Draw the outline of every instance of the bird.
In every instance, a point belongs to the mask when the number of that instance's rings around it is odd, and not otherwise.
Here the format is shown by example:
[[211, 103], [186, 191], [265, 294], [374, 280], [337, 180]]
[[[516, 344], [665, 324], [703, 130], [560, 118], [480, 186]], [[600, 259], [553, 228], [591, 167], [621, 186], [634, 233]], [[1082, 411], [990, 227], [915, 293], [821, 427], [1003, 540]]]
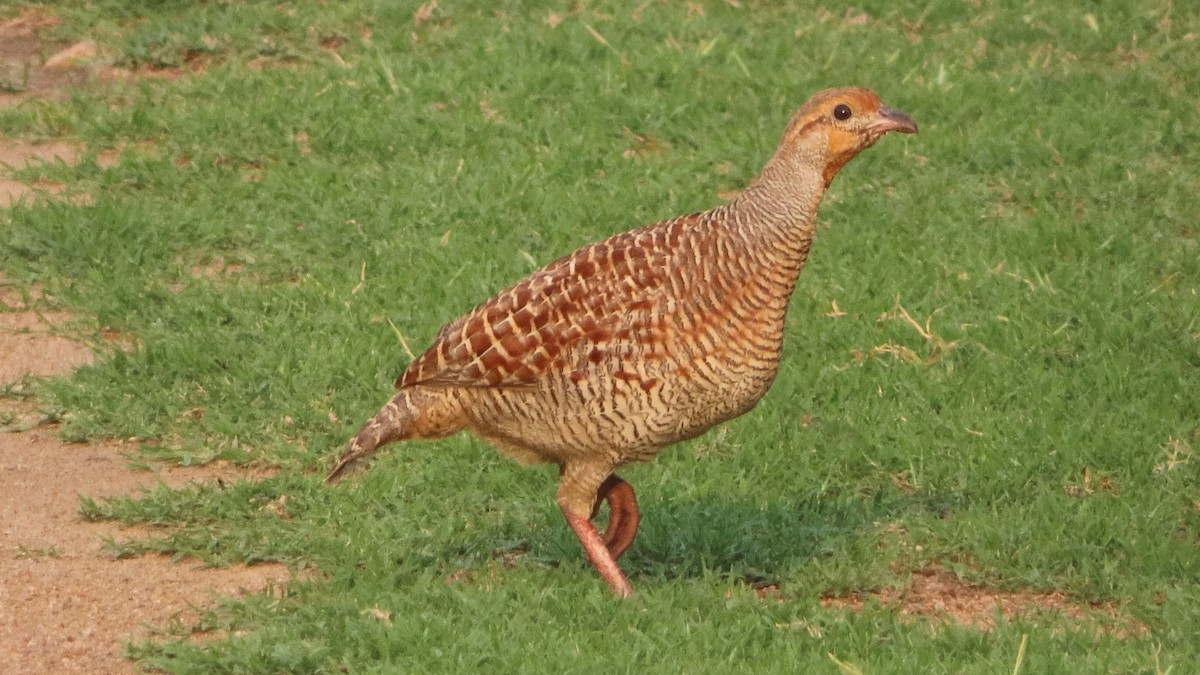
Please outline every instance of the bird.
[[[819, 203], [835, 176], [850, 159], [889, 132], [917, 133], [912, 116], [885, 105], [875, 92], [862, 87], [838, 87], [814, 93], [792, 116], [773, 155], [743, 191], [711, 210], [673, 218], [614, 235], [553, 261], [441, 328], [430, 347], [410, 363], [396, 381], [394, 394], [347, 444], [325, 480], [331, 484], [387, 444], [403, 440], [440, 438], [467, 429], [521, 463], [556, 463], [560, 472], [555, 501], [592, 565], [617, 597], [631, 596], [634, 589], [617, 563], [636, 537], [641, 517], [634, 488], [614, 471], [632, 463], [649, 460], [666, 447], [698, 435], [753, 408], [771, 387], [780, 363], [787, 306], [813, 241]], [[604, 502], [610, 515], [603, 534], [592, 524]]]

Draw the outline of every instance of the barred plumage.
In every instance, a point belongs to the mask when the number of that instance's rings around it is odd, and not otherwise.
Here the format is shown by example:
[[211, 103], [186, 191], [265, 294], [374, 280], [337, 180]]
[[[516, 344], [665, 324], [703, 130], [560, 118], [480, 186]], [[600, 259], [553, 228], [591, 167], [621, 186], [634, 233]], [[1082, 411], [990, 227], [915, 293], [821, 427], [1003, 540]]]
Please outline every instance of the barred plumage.
[[[557, 462], [562, 474], [557, 501], [593, 563], [618, 596], [633, 590], [615, 563], [635, 537], [639, 516], [633, 489], [612, 471], [623, 465], [650, 458], [666, 446], [694, 436], [753, 407], [770, 387], [778, 366], [789, 299], [812, 242], [817, 206], [831, 179], [848, 160], [889, 131], [915, 133], [916, 125], [906, 114], [884, 107], [876, 94], [858, 87], [826, 90], [812, 97], [791, 119], [779, 147], [758, 178], [733, 200], [712, 210], [668, 220], [608, 238], [551, 263], [442, 328], [431, 347], [410, 364], [396, 382], [397, 393], [349, 443], [327, 480], [334, 481], [349, 467], [391, 441], [442, 436], [467, 428], [522, 462]], [[602, 539], [590, 522], [602, 500], [610, 505], [609, 525]]]

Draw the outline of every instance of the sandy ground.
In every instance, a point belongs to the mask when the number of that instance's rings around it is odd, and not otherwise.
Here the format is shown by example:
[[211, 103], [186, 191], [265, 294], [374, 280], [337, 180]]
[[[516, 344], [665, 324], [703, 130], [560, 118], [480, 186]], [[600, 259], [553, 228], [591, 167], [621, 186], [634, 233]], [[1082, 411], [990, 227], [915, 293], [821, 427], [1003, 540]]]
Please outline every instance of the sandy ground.
[[[174, 564], [164, 555], [119, 560], [101, 549], [105, 538], [128, 539], [145, 533], [134, 528], [82, 521], [78, 513], [80, 496], [103, 497], [134, 493], [162, 482], [172, 485], [236, 477], [240, 472], [233, 468], [163, 468], [155, 472], [131, 470], [123, 457], [136, 448], [126, 443], [68, 444], [60, 441], [53, 425], [39, 425], [35, 403], [0, 401], [0, 409], [19, 426], [34, 425], [28, 431], [0, 433], [0, 637], [0, 659], [5, 673], [133, 672], [131, 664], [123, 658], [124, 642], [149, 635], [152, 626], [162, 626], [174, 618], [186, 620], [195, 616], [195, 608], [213, 602], [214, 595], [256, 590], [289, 580], [286, 568], [275, 564], [210, 570], [189, 559]], [[0, 314], [0, 383], [10, 383], [29, 375], [50, 377], [92, 361], [92, 350], [68, 338], [52, 334], [66, 315], [37, 313], [22, 307], [21, 292], [10, 285], [0, 291], [0, 303], [8, 310]]]
[[78, 515], [79, 495], [98, 497], [134, 492], [163, 480], [172, 485], [211, 477], [212, 471], [169, 469], [156, 474], [130, 471], [124, 463], [121, 444], [71, 445], [60, 443], [50, 428], [0, 436], [0, 470], [4, 489], [0, 494], [0, 580], [0, 661], [8, 672], [33, 673], [79, 672], [102, 673], [134, 672], [123, 656], [124, 642], [148, 635], [152, 626], [162, 626], [175, 617], [185, 620], [195, 615], [193, 608], [211, 603], [215, 594], [231, 594], [262, 589], [272, 581], [287, 582], [287, 570], [279, 565], [209, 569], [187, 560], [173, 565], [165, 555], [118, 560], [100, 550], [105, 537], [127, 538], [138, 533], [117, 525], [84, 523]]
[[[67, 444], [59, 440], [55, 426], [41, 423], [36, 402], [0, 398], [0, 416], [21, 432], [0, 432], [0, 671], [7, 673], [128, 673], [136, 669], [123, 655], [125, 642], [147, 636], [176, 618], [187, 621], [217, 596], [257, 590], [289, 580], [287, 569], [279, 565], [208, 569], [189, 559], [174, 564], [164, 555], [119, 560], [101, 549], [106, 538], [127, 539], [147, 533], [115, 524], [83, 522], [79, 515], [80, 496], [99, 497], [134, 494], [163, 482], [173, 486], [239, 476], [236, 468], [162, 468], [154, 472], [130, 470], [124, 456], [136, 449], [125, 443]], [[64, 99], [68, 86], [83, 86], [107, 75], [96, 45], [85, 39], [70, 45], [46, 45], [38, 34], [57, 20], [41, 10], [27, 10], [16, 16], [0, 17], [0, 80], [21, 82], [22, 87], [0, 91], [0, 108]], [[0, 276], [0, 386], [27, 378], [61, 375], [93, 360], [92, 350], [72, 338], [66, 313], [38, 311], [37, 289], [19, 288]], [[61, 191], [62, 185], [21, 182], [14, 172], [40, 162], [78, 163], [84, 148], [68, 140], [29, 141], [0, 134], [0, 209]]]

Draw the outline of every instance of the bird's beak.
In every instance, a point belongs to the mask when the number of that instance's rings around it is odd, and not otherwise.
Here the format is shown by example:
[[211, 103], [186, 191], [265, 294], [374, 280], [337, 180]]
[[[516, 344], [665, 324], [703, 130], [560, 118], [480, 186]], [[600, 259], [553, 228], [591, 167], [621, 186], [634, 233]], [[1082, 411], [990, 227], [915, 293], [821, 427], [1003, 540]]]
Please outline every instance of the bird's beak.
[[870, 125], [871, 130], [881, 134], [892, 131], [910, 134], [917, 133], [918, 129], [916, 122], [907, 113], [884, 106], [878, 110], [877, 117]]

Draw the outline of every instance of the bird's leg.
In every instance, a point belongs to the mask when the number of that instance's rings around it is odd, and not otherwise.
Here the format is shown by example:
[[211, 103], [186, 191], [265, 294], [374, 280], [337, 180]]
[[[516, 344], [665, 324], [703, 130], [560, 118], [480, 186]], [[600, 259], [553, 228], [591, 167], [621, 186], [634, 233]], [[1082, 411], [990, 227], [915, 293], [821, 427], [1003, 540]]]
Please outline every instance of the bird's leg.
[[600, 486], [592, 509], [591, 518], [595, 519], [602, 501], [607, 501], [609, 506], [609, 520], [603, 536], [603, 540], [614, 560], [618, 560], [629, 547], [636, 537], [640, 521], [640, 514], [635, 492], [629, 483], [614, 473], [609, 475]]
[[557, 500], [567, 522], [580, 541], [588, 558], [615, 594], [621, 598], [633, 595], [633, 588], [617, 564], [616, 559], [591, 522], [591, 510], [605, 472], [593, 471], [594, 467], [572, 466], [561, 466], [562, 479], [558, 489]]

